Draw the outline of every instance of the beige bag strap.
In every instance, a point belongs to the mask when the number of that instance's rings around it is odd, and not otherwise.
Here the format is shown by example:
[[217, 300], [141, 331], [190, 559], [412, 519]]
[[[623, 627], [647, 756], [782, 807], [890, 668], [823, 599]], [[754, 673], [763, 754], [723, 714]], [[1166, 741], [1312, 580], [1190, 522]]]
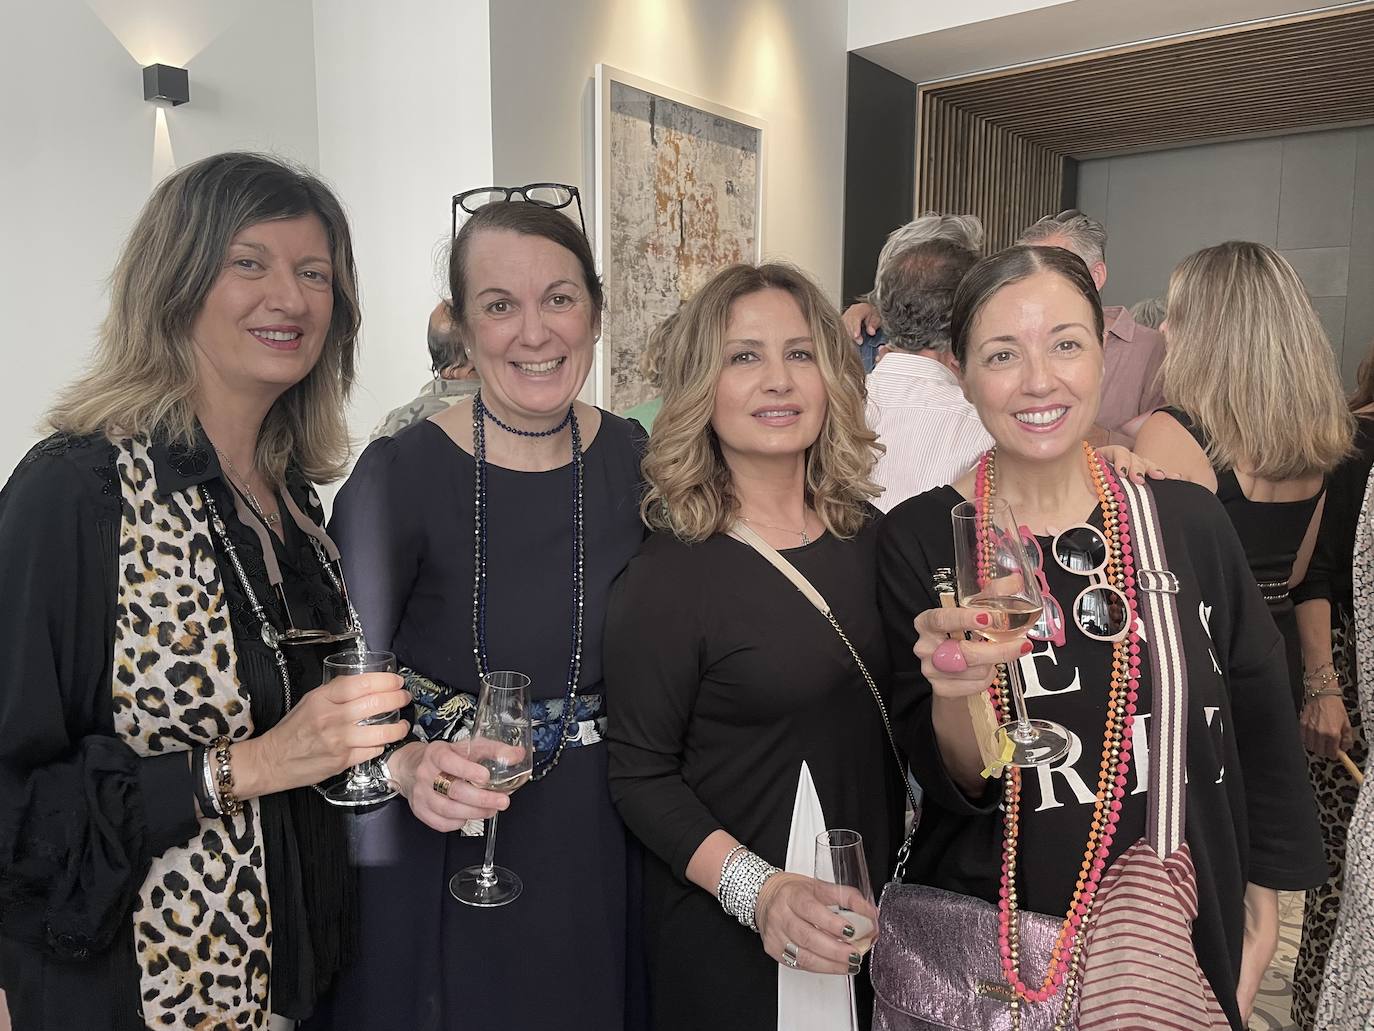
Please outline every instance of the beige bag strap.
[[[918, 817], [919, 809], [906, 774], [906, 766], [897, 747], [886, 705], [877, 686], [863, 661], [822, 595], [803, 574], [756, 532], [742, 521], [736, 521], [729, 531], [729, 536], [751, 547], [779, 571], [804, 595], [832, 626], [850, 653], [878, 707], [888, 741], [913, 813]], [[899, 850], [894, 880], [902, 880], [918, 818], [914, 820], [912, 830]]]

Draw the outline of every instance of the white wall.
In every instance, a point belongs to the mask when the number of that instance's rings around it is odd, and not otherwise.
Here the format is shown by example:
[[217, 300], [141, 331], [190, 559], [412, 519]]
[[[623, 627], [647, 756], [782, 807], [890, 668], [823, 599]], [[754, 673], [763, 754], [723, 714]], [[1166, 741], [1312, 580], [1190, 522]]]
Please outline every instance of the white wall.
[[[181, 0], [175, 5], [157, 0], [11, 0], [0, 15], [0, 305], [6, 321], [0, 357], [0, 481], [39, 435], [35, 428], [55, 391], [78, 372], [107, 305], [104, 285], [124, 236], [158, 176], [178, 165], [230, 148], [268, 149], [312, 165], [317, 161], [312, 15], [309, 0]], [[164, 113], [142, 99], [141, 65], [156, 61], [188, 67], [192, 102]]]
[[909, 0], [847, 0], [848, 25], [847, 29], [848, 49], [855, 50], [896, 39], [921, 35], [954, 27], [1007, 16], [1062, 3], [1069, 0], [964, 0], [960, 3], [916, 2]]
[[435, 268], [449, 237], [451, 195], [471, 185], [487, 185], [492, 176], [491, 117], [487, 0], [401, 0], [385, 6], [370, 0], [314, 0], [320, 165], [323, 173], [337, 188], [349, 212], [364, 308], [361, 372], [349, 422], [361, 444], [386, 411], [413, 398], [430, 375], [425, 339], [427, 319], [444, 286]]
[[763, 238], [765, 254], [789, 259], [811, 272], [835, 300], [840, 290], [846, 67], [846, 5], [832, 0], [593, 0], [557, 4], [539, 0], [499, 0], [491, 9], [491, 72], [495, 178], [500, 185], [552, 180], [578, 184], [583, 190], [591, 230], [592, 77], [596, 63], [607, 63], [662, 84], [763, 118], [767, 124]]

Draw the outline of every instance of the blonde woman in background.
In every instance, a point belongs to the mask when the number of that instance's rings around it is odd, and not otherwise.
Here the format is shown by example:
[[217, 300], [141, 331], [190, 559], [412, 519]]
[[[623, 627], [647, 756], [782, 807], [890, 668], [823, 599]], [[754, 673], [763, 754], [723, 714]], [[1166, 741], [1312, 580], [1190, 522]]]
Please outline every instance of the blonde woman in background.
[[1285, 638], [1295, 709], [1303, 708], [1304, 680], [1299, 636], [1290, 587], [1302, 581], [1314, 546], [1321, 515], [1324, 478], [1349, 452], [1354, 429], [1326, 334], [1296, 272], [1276, 251], [1258, 243], [1232, 241], [1199, 251], [1182, 262], [1173, 272], [1167, 295], [1169, 345], [1161, 371], [1163, 393], [1170, 406], [1148, 418], [1138, 438], [1136, 452], [1214, 491], [1233, 522], [1260, 590]]
[[[786, 557], [824, 596], [880, 688], [886, 686], [888, 664], [876, 598], [875, 435], [865, 426], [863, 369], [837, 313], [810, 279], [786, 265], [734, 266], [720, 273], [686, 304], [665, 343], [660, 365], [665, 400], [643, 465], [649, 487], [642, 514], [653, 532], [613, 591], [607, 619], [605, 653], [611, 793], [629, 829], [647, 845], [645, 880], [646, 946], [655, 1026], [661, 1031], [847, 1028], [849, 1000], [842, 976], [862, 969], [857, 927], [818, 900], [812, 865], [815, 834], [826, 827], [860, 831], [874, 889], [886, 879], [898, 838], [901, 793], [879, 710], [844, 644], [803, 594], [748, 545], [728, 535], [738, 519]], [[795, 992], [813, 993], [810, 1004], [794, 1008]], [[869, 1008], [860, 985], [860, 1018]]]

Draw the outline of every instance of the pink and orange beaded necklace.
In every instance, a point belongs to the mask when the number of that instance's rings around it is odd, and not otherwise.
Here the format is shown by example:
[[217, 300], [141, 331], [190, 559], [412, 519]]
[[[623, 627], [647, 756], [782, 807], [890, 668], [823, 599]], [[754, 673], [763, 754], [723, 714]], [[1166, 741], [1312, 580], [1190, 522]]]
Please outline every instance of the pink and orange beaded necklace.
[[[1136, 711], [1140, 658], [1136, 613], [1136, 593], [1130, 522], [1124, 494], [1114, 471], [1085, 441], [1084, 449], [1102, 512], [1109, 555], [1106, 571], [1108, 582], [1122, 590], [1131, 605], [1128, 636], [1114, 644], [1101, 763], [1093, 818], [1075, 891], [1051, 953], [1048, 969], [1037, 987], [1031, 987], [1021, 978], [1018, 934], [1016, 872], [1019, 831], [1020, 770], [1009, 766], [1004, 773], [1004, 844], [999, 896], [999, 948], [1004, 976], [1017, 997], [1012, 1003], [1014, 1026], [1019, 1027], [1019, 1001], [1042, 1003], [1065, 991], [1057, 1026], [1063, 1026], [1071, 1012], [1086, 927], [1118, 823], [1125, 793], [1132, 748], [1132, 718]], [[986, 502], [996, 493], [996, 448], [984, 453], [976, 469], [975, 494]], [[1012, 719], [1005, 667], [988, 691], [1001, 721]]]

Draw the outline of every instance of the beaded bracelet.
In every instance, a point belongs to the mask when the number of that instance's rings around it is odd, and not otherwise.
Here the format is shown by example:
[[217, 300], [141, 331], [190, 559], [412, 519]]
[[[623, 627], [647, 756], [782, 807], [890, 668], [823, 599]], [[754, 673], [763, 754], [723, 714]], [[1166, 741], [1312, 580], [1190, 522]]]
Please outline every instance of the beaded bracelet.
[[727, 872], [738, 855], [746, 850], [742, 844], [736, 844], [726, 855], [722, 863], [720, 877], [719, 876], [716, 892], [717, 899], [720, 900], [722, 896], [722, 890], [725, 883]]
[[1328, 663], [1312, 671], [1305, 672], [1302, 679], [1304, 686], [1309, 686], [1315, 682], [1324, 683], [1335, 683], [1339, 678], [1332, 664]]
[[218, 772], [217, 779], [217, 792], [223, 815], [236, 816], [241, 812], [242, 804], [233, 792], [234, 783], [231, 765], [230, 742], [228, 736], [220, 736], [211, 743]]

